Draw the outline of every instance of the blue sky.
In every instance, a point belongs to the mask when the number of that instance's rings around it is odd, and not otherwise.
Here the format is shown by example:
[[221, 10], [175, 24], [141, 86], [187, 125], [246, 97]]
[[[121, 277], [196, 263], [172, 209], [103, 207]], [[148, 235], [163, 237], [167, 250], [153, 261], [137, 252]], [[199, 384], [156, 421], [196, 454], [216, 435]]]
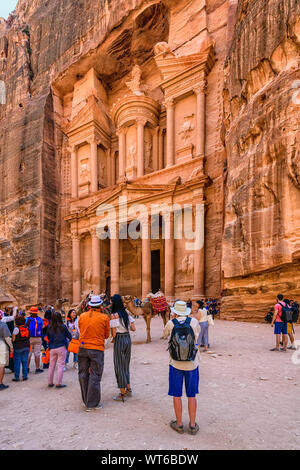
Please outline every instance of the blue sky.
[[6, 20], [8, 17], [10, 12], [14, 10], [16, 6], [17, 2], [17, 0], [0, 0], [0, 17], [4, 17]]

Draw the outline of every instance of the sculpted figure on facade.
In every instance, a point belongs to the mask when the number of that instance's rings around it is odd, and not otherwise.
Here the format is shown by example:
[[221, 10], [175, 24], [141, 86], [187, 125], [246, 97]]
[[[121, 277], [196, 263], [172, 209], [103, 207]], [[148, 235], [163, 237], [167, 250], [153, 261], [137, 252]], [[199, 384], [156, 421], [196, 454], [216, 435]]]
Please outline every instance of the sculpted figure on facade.
[[181, 139], [185, 145], [191, 143], [193, 135], [193, 132], [195, 128], [194, 123], [194, 114], [191, 114], [193, 115], [183, 117], [185, 118], [181, 126], [179, 132], [180, 137], [181, 135]]
[[128, 167], [132, 167], [135, 166], [136, 158], [137, 147], [135, 143], [129, 147], [128, 154]]
[[148, 168], [152, 168], [152, 139], [150, 133], [145, 132], [145, 149], [144, 147], [145, 154], [145, 167]]
[[90, 180], [90, 172], [89, 165], [87, 161], [82, 161], [80, 167], [80, 182], [83, 183], [88, 183]]
[[194, 264], [194, 255], [192, 254], [190, 255], [186, 255], [182, 260], [181, 265], [181, 269], [182, 273], [187, 274], [191, 274], [189, 273], [193, 272]]
[[141, 68], [137, 65], [136, 64], [133, 68], [132, 73], [132, 78], [130, 81], [126, 82], [126, 86], [130, 89], [133, 94], [137, 96], [141, 96], [144, 95], [143, 86], [142, 88], [141, 80], [142, 72]]
[[172, 54], [172, 52], [168, 43], [166, 42], [158, 42], [154, 47], [154, 54], [157, 55], [162, 54], [166, 55], [168, 54]]

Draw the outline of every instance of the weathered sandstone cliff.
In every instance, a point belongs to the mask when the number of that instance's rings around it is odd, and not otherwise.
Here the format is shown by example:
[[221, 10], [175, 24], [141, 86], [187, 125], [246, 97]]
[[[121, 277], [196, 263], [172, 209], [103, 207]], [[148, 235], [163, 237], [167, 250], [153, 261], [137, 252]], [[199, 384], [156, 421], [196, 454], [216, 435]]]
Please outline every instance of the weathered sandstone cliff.
[[233, 40], [225, 65], [224, 110], [224, 140], [226, 148], [224, 227], [222, 250], [223, 296], [222, 305], [223, 315], [229, 318], [259, 320], [273, 303], [277, 293], [282, 292], [287, 298], [300, 297], [300, 178], [299, 153], [300, 137], [299, 130], [300, 108], [296, 90], [300, 88], [300, 3], [295, 0], [259, 0], [251, 1], [245, 0], [239, 2]]

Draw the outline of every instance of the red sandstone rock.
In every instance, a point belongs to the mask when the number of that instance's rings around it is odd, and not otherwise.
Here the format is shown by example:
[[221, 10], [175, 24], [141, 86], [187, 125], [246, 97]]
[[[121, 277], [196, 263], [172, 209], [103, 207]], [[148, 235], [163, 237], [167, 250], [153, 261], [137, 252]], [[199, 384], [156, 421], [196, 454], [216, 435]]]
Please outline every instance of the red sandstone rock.
[[[0, 23], [0, 79], [6, 83], [6, 105], [0, 105], [0, 175], [2, 183], [0, 194], [0, 286], [20, 304], [51, 303], [62, 297], [73, 299], [73, 273], [71, 232], [91, 230], [90, 207], [117, 191], [119, 151], [116, 127], [120, 124], [110, 111], [128, 94], [145, 94], [147, 103], [157, 103], [150, 127], [146, 125], [144, 137], [145, 174], [135, 187], [137, 149], [133, 128], [128, 131], [128, 151], [133, 163], [120, 180], [122, 191], [137, 195], [139, 191], [157, 191], [160, 185], [172, 185], [179, 181], [184, 191], [191, 177], [203, 176], [205, 204], [205, 296], [223, 297], [222, 310], [227, 318], [261, 320], [278, 290], [293, 296], [299, 295], [299, 165], [299, 105], [293, 103], [294, 84], [299, 78], [299, 4], [294, 0], [282, 1], [169, 0], [145, 3], [141, 0], [101, 2], [64, 0], [45, 2], [41, 0], [20, 0], [8, 24]], [[171, 51], [170, 62], [188, 64], [209, 42], [214, 44], [214, 56], [207, 70], [205, 151], [199, 160], [195, 159], [195, 125], [186, 110], [195, 106], [192, 96], [182, 99], [175, 112], [175, 154], [185, 163], [166, 172], [158, 170], [160, 153], [151, 167], [156, 135], [161, 135], [164, 148], [160, 150], [167, 159], [166, 111], [165, 94], [169, 91], [162, 81], [162, 71], [154, 57], [155, 44], [159, 43], [158, 52]], [[92, 131], [94, 121], [99, 122], [110, 140], [109, 148], [98, 146], [98, 193], [90, 193], [91, 175], [89, 146], [81, 145], [77, 158], [80, 163], [78, 200], [71, 198], [72, 184], [71, 163], [72, 147], [85, 128]], [[93, 265], [92, 248], [93, 236], [82, 238], [78, 277], [82, 294], [94, 286], [100, 275], [102, 290], [110, 274], [108, 245], [103, 244], [100, 267]], [[121, 250], [121, 289], [130, 294], [141, 294], [141, 247], [137, 242], [125, 241]], [[183, 251], [182, 241], [175, 240], [174, 296], [193, 296], [195, 269], [203, 270], [203, 265]], [[164, 286], [164, 260], [161, 256], [161, 282]], [[189, 145], [181, 145], [182, 139], [191, 140]], [[157, 244], [163, 256], [164, 244]], [[115, 158], [116, 168], [112, 166], [111, 155]], [[193, 197], [187, 191], [186, 201]]]

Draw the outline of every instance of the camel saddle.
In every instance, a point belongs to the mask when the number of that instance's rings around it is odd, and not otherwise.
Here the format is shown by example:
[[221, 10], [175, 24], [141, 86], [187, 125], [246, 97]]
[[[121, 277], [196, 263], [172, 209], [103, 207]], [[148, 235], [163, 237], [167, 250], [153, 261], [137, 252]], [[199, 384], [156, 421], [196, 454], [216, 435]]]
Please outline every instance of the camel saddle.
[[150, 298], [150, 303], [151, 301], [153, 311], [153, 315], [157, 315], [166, 312], [168, 308], [168, 304], [166, 298], [163, 296], [159, 297], [156, 297]]

